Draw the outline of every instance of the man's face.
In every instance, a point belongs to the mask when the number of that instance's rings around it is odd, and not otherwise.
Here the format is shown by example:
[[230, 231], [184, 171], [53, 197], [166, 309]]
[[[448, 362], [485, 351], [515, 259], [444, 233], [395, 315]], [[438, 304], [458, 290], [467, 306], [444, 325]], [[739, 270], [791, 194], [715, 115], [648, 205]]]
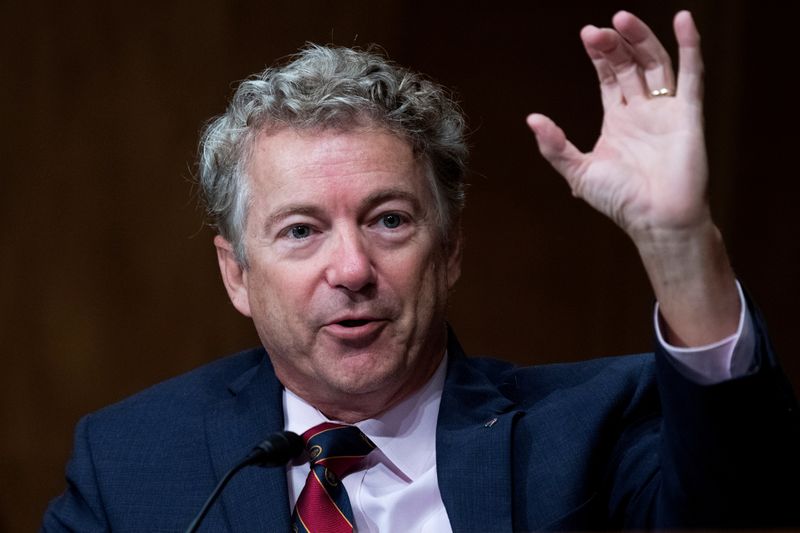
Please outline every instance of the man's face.
[[244, 240], [249, 265], [243, 271], [235, 263], [228, 243], [217, 237], [220, 264], [231, 299], [239, 311], [252, 318], [283, 385], [321, 409], [357, 399], [379, 404], [370, 409], [376, 414], [423, 384], [441, 360], [445, 339], [444, 315], [447, 293], [460, 274], [458, 247], [447, 255], [442, 247], [434, 201], [422, 163], [415, 159], [409, 143], [381, 129], [298, 131], [288, 128], [256, 139], [250, 167], [250, 202]]

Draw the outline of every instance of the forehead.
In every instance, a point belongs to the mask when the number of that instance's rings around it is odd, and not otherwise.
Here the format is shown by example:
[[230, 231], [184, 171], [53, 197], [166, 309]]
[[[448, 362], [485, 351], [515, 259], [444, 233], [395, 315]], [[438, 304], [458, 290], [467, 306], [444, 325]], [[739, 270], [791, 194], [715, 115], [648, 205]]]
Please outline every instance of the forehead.
[[385, 187], [398, 188], [422, 194], [428, 188], [424, 178], [424, 165], [415, 157], [410, 143], [385, 129], [373, 128], [362, 128], [345, 131], [331, 129], [306, 131], [287, 128], [278, 131], [261, 133], [255, 140], [250, 159], [248, 171], [252, 191], [260, 196], [266, 195], [272, 204], [287, 196], [295, 200], [325, 192], [355, 192]]

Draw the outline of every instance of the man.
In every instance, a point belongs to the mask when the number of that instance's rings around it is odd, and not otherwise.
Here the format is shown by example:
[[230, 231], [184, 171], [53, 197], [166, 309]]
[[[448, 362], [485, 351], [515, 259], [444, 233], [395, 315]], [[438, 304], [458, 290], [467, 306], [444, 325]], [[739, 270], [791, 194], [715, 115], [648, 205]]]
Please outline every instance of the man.
[[[667, 527], [790, 526], [800, 522], [795, 506], [797, 486], [800, 429], [795, 398], [777, 367], [758, 317], [741, 296], [706, 200], [707, 172], [702, 125], [702, 68], [697, 31], [688, 11], [674, 17], [681, 69], [675, 77], [665, 50], [646, 25], [629, 13], [619, 12], [610, 28], [586, 27], [580, 34], [600, 79], [605, 115], [601, 135], [592, 153], [580, 153], [549, 118], [536, 114], [527, 117], [543, 155], [567, 180], [575, 194], [614, 220], [636, 244], [658, 300], [657, 329], [661, 343], [656, 354], [520, 370], [500, 361], [467, 359], [445, 321], [446, 296], [459, 277], [461, 246], [459, 227], [466, 153], [461, 115], [441, 87], [375, 56], [346, 49], [308, 47], [290, 63], [241, 83], [226, 113], [209, 124], [201, 143], [200, 179], [219, 234], [214, 240], [223, 280], [234, 307], [253, 320], [264, 348], [238, 354], [174, 379], [80, 421], [65, 494], [51, 504], [44, 520], [44, 530], [161, 531], [184, 529], [223, 474], [269, 433], [283, 429], [306, 434], [309, 450], [285, 469], [251, 467], [241, 471], [203, 522], [205, 529], [241, 531], [332, 530], [387, 531], [508, 531]], [[325, 431], [352, 431], [368, 447], [340, 474], [331, 464], [317, 472], [316, 460], [329, 460], [314, 439]], [[333, 502], [333, 516], [321, 512]], [[312, 490], [319, 499], [307, 506]]]

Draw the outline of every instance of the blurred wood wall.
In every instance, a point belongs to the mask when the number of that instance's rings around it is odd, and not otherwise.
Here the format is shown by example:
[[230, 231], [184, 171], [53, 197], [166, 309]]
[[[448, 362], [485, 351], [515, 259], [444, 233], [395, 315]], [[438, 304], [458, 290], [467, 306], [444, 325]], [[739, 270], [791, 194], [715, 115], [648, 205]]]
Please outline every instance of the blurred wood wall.
[[249, 323], [233, 311], [218, 278], [210, 231], [205, 227], [191, 180], [195, 145], [202, 122], [223, 110], [234, 83], [310, 41], [383, 46], [393, 59], [429, 74], [458, 91], [472, 125], [473, 175], [465, 226], [467, 245], [463, 277], [452, 300], [451, 319], [468, 351], [536, 363], [650, 350], [652, 297], [632, 246], [610, 223], [579, 202], [539, 156], [523, 120], [528, 111], [546, 112], [560, 123], [582, 149], [590, 148], [599, 128], [601, 113], [594, 74], [577, 37], [583, 23], [606, 24], [616, 9], [627, 8], [643, 16], [672, 47], [671, 16], [679, 7], [693, 9], [703, 34], [707, 69], [707, 115], [715, 215], [725, 234], [736, 270], [767, 316], [775, 342], [796, 387], [800, 384], [800, 365], [792, 339], [797, 333], [800, 244], [797, 156], [800, 115], [795, 80], [797, 6], [735, 2], [474, 2], [399, 0], [375, 2], [183, 1], [169, 2], [0, 2], [2, 73], [2, 173], [0, 177], [0, 399], [0, 532], [35, 530], [48, 500], [62, 491], [73, 426], [80, 416], [159, 381], [258, 341]]

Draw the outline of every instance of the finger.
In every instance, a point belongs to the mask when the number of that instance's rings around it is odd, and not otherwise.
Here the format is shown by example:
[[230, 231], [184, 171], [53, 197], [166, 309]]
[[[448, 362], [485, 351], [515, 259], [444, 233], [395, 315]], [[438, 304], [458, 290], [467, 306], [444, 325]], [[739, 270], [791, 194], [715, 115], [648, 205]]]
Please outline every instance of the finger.
[[566, 179], [574, 194], [577, 194], [581, 166], [587, 156], [578, 150], [572, 143], [568, 141], [562, 129], [557, 126], [552, 120], [542, 114], [532, 114], [527, 117], [528, 125], [535, 135], [542, 156]]
[[609, 28], [596, 28], [592, 26], [586, 26], [581, 33], [584, 46], [591, 55], [596, 54], [602, 56], [615, 76], [623, 97], [627, 102], [639, 98], [644, 98], [648, 94], [641, 68], [637, 62], [630, 45], [625, 41], [617, 31]]
[[[617, 104], [624, 103], [624, 99], [615, 75], [613, 71], [604, 56], [595, 49], [587, 47], [585, 41], [582, 39], [587, 54], [591, 60], [595, 68], [600, 85], [602, 103], [605, 109]], [[598, 30], [593, 26], [586, 26], [581, 32]]]
[[642, 71], [647, 87], [649, 91], [665, 88], [674, 94], [675, 88], [675, 82], [671, 59], [664, 47], [652, 31], [641, 19], [626, 11], [620, 11], [612, 19], [614, 27], [629, 44], [635, 59]]
[[675, 15], [674, 24], [674, 29], [679, 48], [679, 64], [677, 92], [677, 96], [691, 100], [701, 100], [703, 91], [703, 77], [704, 67], [701, 53], [700, 36], [691, 14], [687, 11], [682, 11]]

